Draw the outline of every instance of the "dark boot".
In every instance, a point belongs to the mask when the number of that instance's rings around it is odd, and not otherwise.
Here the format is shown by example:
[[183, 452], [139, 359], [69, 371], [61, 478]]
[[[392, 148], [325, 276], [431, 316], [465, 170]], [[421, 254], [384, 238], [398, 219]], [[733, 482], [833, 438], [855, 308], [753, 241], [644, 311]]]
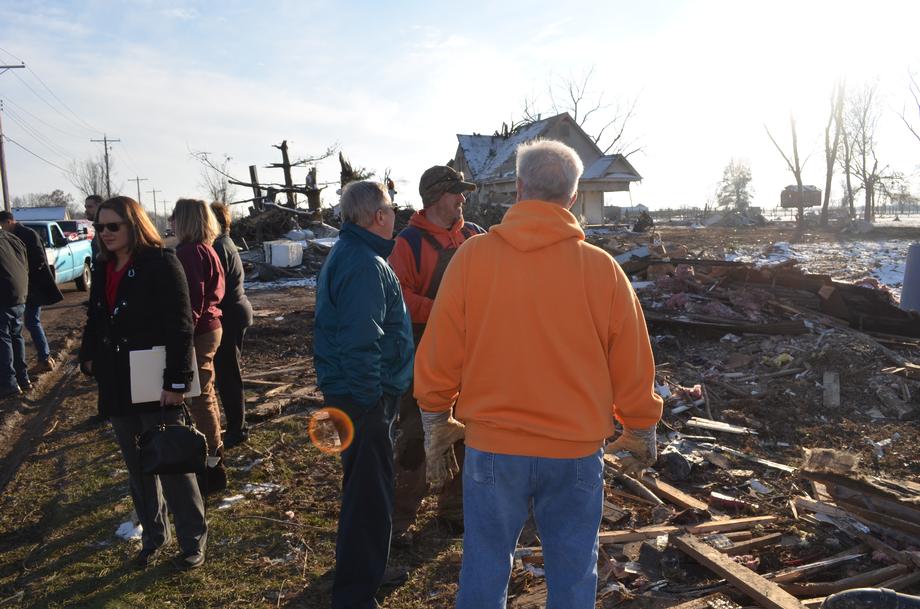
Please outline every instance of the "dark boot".
[[[208, 458], [209, 464], [206, 468], [204, 475], [199, 474], [198, 477], [199, 488], [203, 497], [218, 492], [225, 490], [227, 487], [227, 477], [223, 459], [223, 446], [217, 449], [217, 454]], [[209, 465], [216, 458], [218, 462], [214, 465]]]

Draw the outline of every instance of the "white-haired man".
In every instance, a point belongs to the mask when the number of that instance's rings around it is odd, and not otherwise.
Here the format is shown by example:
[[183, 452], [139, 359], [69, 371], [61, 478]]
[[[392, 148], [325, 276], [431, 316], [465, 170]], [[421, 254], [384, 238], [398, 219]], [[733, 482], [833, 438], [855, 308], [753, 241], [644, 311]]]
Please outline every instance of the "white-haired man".
[[342, 409], [353, 423], [354, 437], [342, 454], [343, 490], [336, 545], [336, 567], [332, 593], [332, 609], [370, 609], [377, 606], [374, 596], [384, 577], [388, 559], [392, 525], [394, 460], [393, 429], [399, 396], [409, 387], [412, 373], [413, 343], [412, 331], [399, 282], [386, 260], [393, 247], [395, 213], [383, 184], [363, 181], [350, 183], [341, 194], [341, 211], [344, 222], [338, 241], [323, 266], [318, 280], [314, 343], [314, 357], [319, 387], [327, 405]]
[[614, 418], [624, 426], [623, 434], [606, 449], [622, 456], [624, 465], [635, 468], [653, 463], [656, 454], [655, 431], [663, 403], [653, 390], [654, 362], [641, 308], [624, 272], [606, 252], [585, 242], [583, 232], [569, 209], [574, 204], [583, 165], [575, 151], [559, 142], [542, 140], [521, 145], [517, 153], [517, 201], [497, 227], [461, 246], [447, 270], [416, 357], [415, 394], [422, 410], [426, 436], [437, 436], [464, 424], [467, 451], [463, 476], [464, 512], [464, 549], [457, 609], [493, 609], [504, 608], [514, 549], [531, 504], [543, 544], [549, 607], [589, 609], [595, 606], [597, 548], [603, 498], [603, 443], [614, 431]]

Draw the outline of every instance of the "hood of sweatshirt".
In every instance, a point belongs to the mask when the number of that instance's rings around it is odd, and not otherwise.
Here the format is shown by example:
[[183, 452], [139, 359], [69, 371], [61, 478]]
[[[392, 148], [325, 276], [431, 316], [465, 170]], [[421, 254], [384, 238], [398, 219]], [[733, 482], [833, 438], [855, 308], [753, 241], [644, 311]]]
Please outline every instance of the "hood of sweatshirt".
[[492, 227], [489, 232], [499, 236], [510, 245], [520, 251], [532, 251], [551, 246], [568, 239], [584, 240], [585, 236], [575, 217], [567, 210], [556, 204], [535, 200], [526, 200], [514, 204], [505, 215], [501, 223]]

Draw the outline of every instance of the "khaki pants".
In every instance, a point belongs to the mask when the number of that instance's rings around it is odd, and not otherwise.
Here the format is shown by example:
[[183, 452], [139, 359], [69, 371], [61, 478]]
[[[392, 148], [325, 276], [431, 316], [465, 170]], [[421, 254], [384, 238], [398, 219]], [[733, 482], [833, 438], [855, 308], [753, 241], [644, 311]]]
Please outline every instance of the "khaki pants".
[[193, 337], [201, 390], [201, 394], [189, 400], [188, 406], [194, 420], [195, 426], [206, 436], [209, 455], [214, 456], [222, 445], [219, 408], [215, 392], [214, 375], [214, 357], [222, 338], [222, 328], [214, 331]]

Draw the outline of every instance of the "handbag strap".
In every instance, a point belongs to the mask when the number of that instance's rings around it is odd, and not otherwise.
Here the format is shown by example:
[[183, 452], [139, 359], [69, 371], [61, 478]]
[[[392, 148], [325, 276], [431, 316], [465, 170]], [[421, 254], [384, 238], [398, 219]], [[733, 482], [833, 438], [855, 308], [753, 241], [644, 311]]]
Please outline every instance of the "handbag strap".
[[[183, 412], [185, 425], [190, 427], [195, 428], [194, 421], [185, 399], [181, 404], [181, 408]], [[161, 427], [165, 428], [167, 424], [165, 414], [167, 407], [162, 405], [160, 409], [161, 419]]]

